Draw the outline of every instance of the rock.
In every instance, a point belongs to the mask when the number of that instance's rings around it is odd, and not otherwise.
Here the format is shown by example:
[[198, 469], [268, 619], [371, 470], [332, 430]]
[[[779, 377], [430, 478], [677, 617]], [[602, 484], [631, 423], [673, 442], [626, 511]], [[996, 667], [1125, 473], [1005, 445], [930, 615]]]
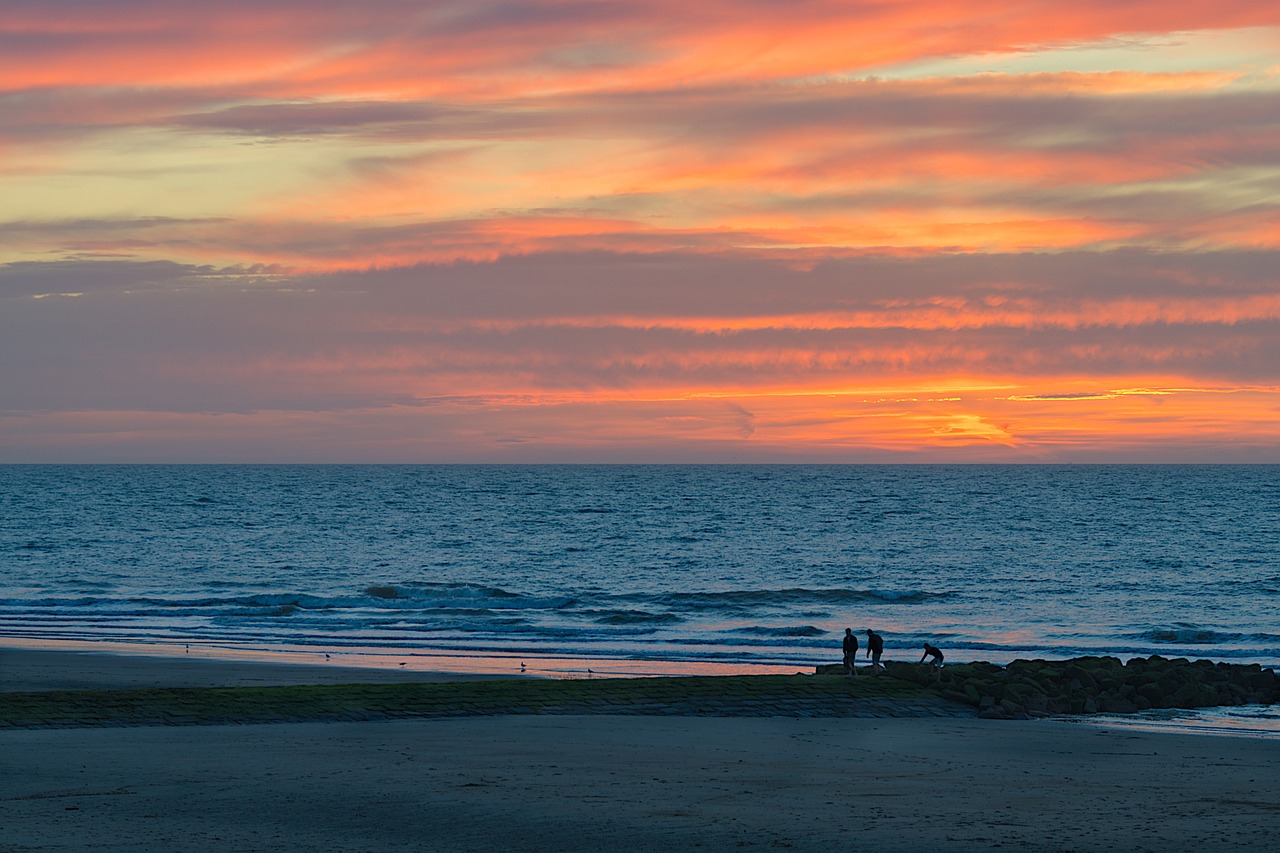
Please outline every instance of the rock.
[[1138, 710], [1136, 704], [1114, 693], [1103, 695], [1098, 704], [1100, 710], [1105, 713], [1110, 713], [1123, 714], [1132, 713]]
[[1148, 703], [1148, 707], [1164, 707], [1165, 695], [1164, 691], [1159, 684], [1153, 683], [1148, 683], [1138, 688], [1137, 692], [1139, 697]]
[[[953, 701], [962, 701], [998, 718], [1045, 714], [1128, 713], [1151, 708], [1198, 708], [1212, 705], [1280, 702], [1280, 675], [1256, 664], [1242, 665], [1151, 656], [1122, 662], [1115, 657], [1086, 657], [1060, 661], [1018, 659], [1003, 667], [986, 662], [950, 664], [939, 674], [931, 667], [904, 662], [888, 662], [887, 674], [932, 688]], [[818, 674], [843, 674], [842, 664], [817, 666]]]
[[1197, 698], [1201, 689], [1196, 684], [1188, 683], [1179, 687], [1168, 700], [1170, 707], [1189, 709], [1191, 708], [1200, 707], [1197, 703]]
[[1067, 666], [1060, 678], [1072, 681], [1072, 688], [1074, 692], [1082, 689], [1092, 691], [1097, 689], [1097, 683], [1093, 676], [1083, 668], [1077, 665]]

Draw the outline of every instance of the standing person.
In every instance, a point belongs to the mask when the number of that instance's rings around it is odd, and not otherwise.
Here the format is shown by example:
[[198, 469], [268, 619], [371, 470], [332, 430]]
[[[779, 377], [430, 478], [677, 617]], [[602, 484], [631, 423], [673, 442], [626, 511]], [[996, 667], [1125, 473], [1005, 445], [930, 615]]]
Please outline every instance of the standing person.
[[846, 632], [843, 641], [843, 658], [846, 675], [851, 676], [856, 674], [855, 663], [856, 665], [856, 657], [859, 647], [858, 638], [852, 634], [851, 628], [846, 628]]
[[872, 658], [873, 675], [878, 675], [883, 668], [880, 662], [883, 651], [883, 638], [871, 629], [867, 629], [867, 655]]

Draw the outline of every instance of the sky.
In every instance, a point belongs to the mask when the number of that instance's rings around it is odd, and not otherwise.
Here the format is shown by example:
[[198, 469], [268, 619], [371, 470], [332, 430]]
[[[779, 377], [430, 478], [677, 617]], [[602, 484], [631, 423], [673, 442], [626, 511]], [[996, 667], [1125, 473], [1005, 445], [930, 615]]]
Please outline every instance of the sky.
[[364, 1], [0, 0], [0, 462], [1280, 462], [1280, 5], [1268, 0], [942, 0]]

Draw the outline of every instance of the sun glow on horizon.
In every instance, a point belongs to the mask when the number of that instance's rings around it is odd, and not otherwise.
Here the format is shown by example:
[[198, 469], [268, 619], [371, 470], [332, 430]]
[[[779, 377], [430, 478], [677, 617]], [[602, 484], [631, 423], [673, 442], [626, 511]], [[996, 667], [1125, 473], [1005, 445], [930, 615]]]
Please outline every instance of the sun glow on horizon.
[[1280, 60], [1280, 11], [1249, 0], [1126, 5], [1107, 2], [843, 4], [683, 4], [594, 0], [572, 16], [558, 3], [443, 2], [411, 13], [399, 2], [333, 3], [118, 4], [66, 14], [27, 0], [13, 0], [0, 28], [0, 380], [0, 460], [190, 457], [329, 459], [767, 459], [1025, 461], [1143, 458], [1280, 461]]

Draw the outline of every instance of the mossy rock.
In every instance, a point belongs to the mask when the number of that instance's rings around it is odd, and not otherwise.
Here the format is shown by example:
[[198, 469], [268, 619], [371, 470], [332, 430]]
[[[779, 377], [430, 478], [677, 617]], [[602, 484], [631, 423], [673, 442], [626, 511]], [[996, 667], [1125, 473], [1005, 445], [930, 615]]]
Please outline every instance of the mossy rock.
[[1168, 706], [1187, 709], [1199, 707], [1198, 700], [1200, 692], [1200, 687], [1195, 684], [1190, 683], [1182, 685], [1171, 695], [1167, 698]]
[[[888, 673], [994, 714], [1089, 713], [1130, 713], [1151, 708], [1190, 707], [1280, 702], [1280, 675], [1257, 664], [1241, 665], [1159, 657], [1135, 658], [1123, 663], [1116, 657], [1104, 656], [1064, 660], [1018, 659], [1003, 667], [985, 662], [950, 664], [941, 673], [926, 665], [896, 661], [887, 665]], [[843, 672], [841, 665], [819, 667], [819, 671]]]
[[1078, 682], [1083, 689], [1092, 691], [1097, 689], [1097, 682], [1093, 675], [1079, 665], [1071, 665], [1064, 668], [1060, 677], [1060, 681], [1073, 682]]
[[1149, 707], [1163, 707], [1165, 700], [1165, 693], [1158, 683], [1147, 683], [1138, 688], [1137, 692], [1139, 697], [1147, 702]]

